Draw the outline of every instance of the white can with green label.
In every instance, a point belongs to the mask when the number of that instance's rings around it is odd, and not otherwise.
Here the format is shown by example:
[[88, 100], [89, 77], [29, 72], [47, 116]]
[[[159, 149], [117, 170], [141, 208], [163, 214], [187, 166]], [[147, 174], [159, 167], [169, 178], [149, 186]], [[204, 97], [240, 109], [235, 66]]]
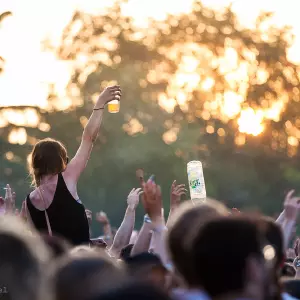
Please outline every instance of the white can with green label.
[[205, 200], [206, 198], [206, 191], [204, 178], [202, 164], [200, 161], [190, 161], [187, 165], [187, 170], [189, 185], [191, 200]]

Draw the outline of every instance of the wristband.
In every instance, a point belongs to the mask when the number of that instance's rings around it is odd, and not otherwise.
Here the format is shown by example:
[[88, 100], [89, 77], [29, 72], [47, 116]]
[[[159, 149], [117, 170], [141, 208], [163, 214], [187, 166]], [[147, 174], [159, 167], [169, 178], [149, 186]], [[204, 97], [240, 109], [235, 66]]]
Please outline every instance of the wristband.
[[94, 108], [93, 111], [102, 110], [104, 110], [104, 107], [100, 107], [102, 108]]
[[160, 225], [155, 227], [154, 227], [152, 231], [155, 233], [159, 233], [160, 234], [164, 232], [165, 231], [167, 231], [167, 227], [164, 225]]
[[152, 222], [149, 216], [148, 215], [147, 213], [144, 217], [144, 223], [146, 223], [151, 224]]

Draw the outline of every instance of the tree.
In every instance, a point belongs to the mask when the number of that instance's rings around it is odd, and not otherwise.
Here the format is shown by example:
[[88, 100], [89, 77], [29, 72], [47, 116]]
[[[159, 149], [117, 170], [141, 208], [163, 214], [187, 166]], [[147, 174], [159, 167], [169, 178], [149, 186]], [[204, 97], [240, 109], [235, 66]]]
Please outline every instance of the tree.
[[[276, 183], [277, 189], [284, 189], [286, 182], [282, 178], [285, 165], [297, 160], [287, 160], [286, 153], [290, 156], [295, 156], [298, 150], [299, 126], [297, 119], [299, 88], [298, 67], [287, 60], [287, 50], [293, 39], [288, 27], [278, 28], [267, 24], [273, 14], [264, 13], [257, 20], [255, 28], [250, 30], [240, 26], [237, 18], [229, 7], [218, 13], [202, 5], [200, 1], [195, 1], [191, 13], [178, 16], [170, 16], [164, 21], [151, 20], [148, 29], [135, 28], [131, 19], [122, 16], [120, 1], [101, 15], [95, 16], [79, 12], [75, 13], [73, 19], [65, 29], [59, 54], [61, 58], [74, 60], [76, 66], [72, 79], [72, 89], [74, 84], [80, 89], [86, 102], [94, 94], [100, 81], [115, 79], [126, 88], [126, 93], [132, 99], [141, 99], [145, 101], [135, 101], [135, 108], [129, 103], [132, 113], [131, 118], [136, 118], [149, 130], [156, 130], [137, 114], [148, 110], [157, 103], [173, 115], [155, 114], [155, 125], [160, 126], [163, 121], [168, 130], [163, 137], [168, 144], [180, 139], [175, 145], [180, 147], [179, 153], [185, 160], [194, 155], [204, 158], [209, 167], [208, 173], [214, 169], [215, 158], [227, 159], [231, 165], [239, 156], [242, 163], [240, 173], [233, 169], [230, 175], [244, 173], [247, 164], [252, 166], [253, 178], [258, 179], [257, 186], [262, 178], [266, 184]], [[217, 196], [249, 199], [251, 193], [229, 191], [227, 186], [221, 186]], [[262, 187], [264, 194], [270, 193], [270, 188]], [[258, 204], [262, 197], [258, 197]], [[232, 197], [234, 193], [239, 196]]]
[[[122, 15], [121, 0], [97, 16], [77, 11], [63, 33], [61, 46], [57, 53], [60, 58], [71, 61], [75, 67], [69, 85], [69, 95], [76, 104], [65, 112], [47, 112], [39, 111], [41, 122], [52, 125], [49, 132], [34, 128], [27, 128], [28, 140], [50, 135], [65, 142], [73, 154], [78, 145], [80, 134], [93, 105], [93, 99], [98, 95], [100, 82], [103, 87], [114, 80], [123, 87], [123, 101], [121, 105], [121, 113], [117, 116], [107, 116], [91, 162], [81, 182], [83, 188], [83, 198], [90, 208], [101, 206], [117, 219], [123, 212], [123, 207], [107, 199], [121, 199], [136, 183], [134, 176], [136, 167], [144, 167], [147, 172], [156, 173], [163, 187], [164, 197], [168, 199], [168, 187], [174, 177], [182, 182], [186, 181], [185, 164], [190, 159], [200, 159], [204, 162], [206, 185], [210, 196], [224, 200], [230, 205], [259, 207], [271, 214], [282, 206], [279, 201], [285, 189], [291, 186], [299, 187], [298, 144], [298, 125], [297, 117], [299, 94], [299, 81], [296, 67], [286, 59], [286, 51], [293, 39], [288, 28], [275, 28], [267, 25], [271, 15], [266, 13], [259, 17], [254, 29], [242, 29], [230, 7], [221, 12], [216, 12], [202, 5], [196, 0], [191, 13], [177, 16], [170, 16], [164, 21], [151, 20], [148, 29], [137, 28], [132, 19]], [[24, 159], [24, 152], [29, 151], [29, 146], [23, 147], [14, 146], [14, 153]], [[16, 124], [11, 124], [2, 131], [6, 138]], [[49, 95], [49, 105], [58, 97], [54, 92]], [[12, 146], [3, 141], [5, 154]]]

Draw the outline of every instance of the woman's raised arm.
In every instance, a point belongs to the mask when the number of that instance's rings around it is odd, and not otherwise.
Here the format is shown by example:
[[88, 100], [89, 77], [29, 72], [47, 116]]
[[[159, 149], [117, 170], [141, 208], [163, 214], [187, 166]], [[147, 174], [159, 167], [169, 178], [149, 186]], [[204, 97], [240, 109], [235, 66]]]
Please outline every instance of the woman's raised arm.
[[70, 161], [64, 174], [68, 179], [68, 180], [73, 182], [77, 182], [81, 174], [85, 168], [89, 159], [92, 149], [93, 145], [97, 138], [102, 121], [103, 113], [105, 105], [109, 102], [116, 99], [120, 99], [121, 94], [121, 90], [119, 86], [112, 86], [106, 88], [100, 95], [95, 106], [86, 126], [84, 129], [80, 146], [74, 158]]

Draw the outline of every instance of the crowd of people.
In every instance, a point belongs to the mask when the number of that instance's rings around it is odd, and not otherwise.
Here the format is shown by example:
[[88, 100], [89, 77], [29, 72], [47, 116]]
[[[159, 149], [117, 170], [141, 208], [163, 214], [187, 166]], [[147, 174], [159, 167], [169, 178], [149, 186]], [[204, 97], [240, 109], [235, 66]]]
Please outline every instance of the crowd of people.
[[[300, 209], [300, 198], [295, 196], [293, 191], [287, 193], [282, 212], [276, 220], [256, 213], [250, 214], [227, 208], [221, 203], [213, 200], [199, 201], [180, 201], [187, 191], [184, 185], [173, 182], [170, 191], [170, 211], [166, 221], [160, 187], [152, 175], [148, 180], [144, 178], [143, 169], [137, 170], [138, 188], [132, 189], [127, 198], [127, 206], [122, 223], [117, 230], [113, 229], [106, 214], [102, 212], [95, 214], [96, 219], [103, 227], [103, 236], [94, 238], [90, 226], [94, 214], [85, 208], [77, 193], [77, 183], [86, 166], [100, 128], [105, 105], [112, 100], [120, 100], [121, 90], [119, 86], [105, 88], [100, 96], [83, 133], [80, 146], [74, 158], [69, 162], [66, 148], [59, 141], [48, 139], [39, 141], [32, 150], [29, 168], [34, 188], [24, 201], [20, 210], [15, 207], [15, 194], [9, 184], [4, 197], [0, 199], [0, 299], [29, 300], [51, 299], [64, 300], [171, 299], [178, 300], [251, 299], [259, 300], [300, 299], [300, 244], [296, 232], [297, 220]], [[135, 231], [135, 212], [139, 204], [143, 206], [145, 213], [143, 225], [139, 230]]]

